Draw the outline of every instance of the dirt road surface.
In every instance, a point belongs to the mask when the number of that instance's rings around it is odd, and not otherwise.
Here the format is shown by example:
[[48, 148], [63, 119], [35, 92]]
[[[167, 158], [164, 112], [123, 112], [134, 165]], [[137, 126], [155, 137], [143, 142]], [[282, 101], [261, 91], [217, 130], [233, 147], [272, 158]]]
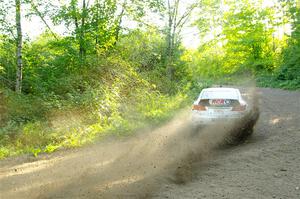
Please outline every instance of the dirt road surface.
[[253, 134], [246, 142], [236, 146], [219, 146], [226, 135], [226, 130], [219, 127], [204, 130], [201, 135], [191, 136], [186, 120], [187, 116], [182, 114], [163, 126], [141, 133], [134, 137], [121, 140], [109, 140], [81, 149], [62, 151], [48, 155], [42, 155], [37, 158], [26, 156], [8, 159], [0, 161], [0, 199], [18, 198], [22, 199], [47, 198], [153, 198], [249, 198], [300, 198], [300, 91], [285, 91], [277, 89], [259, 89], [260, 99], [259, 105], [261, 113]]

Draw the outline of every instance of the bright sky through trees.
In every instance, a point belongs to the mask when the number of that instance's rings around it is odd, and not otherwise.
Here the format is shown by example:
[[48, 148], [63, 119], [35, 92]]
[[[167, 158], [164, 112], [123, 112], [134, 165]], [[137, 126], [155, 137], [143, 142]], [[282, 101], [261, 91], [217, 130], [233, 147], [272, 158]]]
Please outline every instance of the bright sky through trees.
[[[38, 16], [33, 16], [29, 18], [24, 16], [22, 18], [24, 33], [26, 34], [32, 39], [36, 38], [42, 33], [46, 30], [46, 26], [44, 24], [40, 19]], [[199, 44], [199, 37], [197, 27], [192, 27], [191, 23], [187, 23], [187, 24], [183, 30], [181, 36], [182, 34], [182, 41], [185, 47], [190, 48], [196, 48]], [[150, 14], [144, 18], [147, 22], [148, 23], [153, 24], [159, 27], [163, 26], [166, 23], [162, 21], [158, 15], [154, 13]], [[67, 32], [66, 28], [63, 26], [54, 26], [51, 22], [51, 20], [47, 20], [54, 32], [59, 34], [63, 34]], [[125, 27], [132, 28], [136, 28], [138, 24], [134, 21], [128, 19], [123, 21], [123, 26]], [[187, 0], [182, 0], [181, 2], [181, 6], [180, 7], [182, 13], [186, 7], [186, 5], [189, 5], [191, 1]], [[94, 2], [94, 0], [90, 0], [90, 4]], [[28, 9], [28, 8], [24, 7], [23, 10]], [[196, 17], [194, 14], [192, 17]], [[9, 0], [5, 0], [3, 1], [7, 1]]]
[[[29, 36], [30, 38], [34, 39], [44, 31], [47, 30], [43, 22], [41, 22], [40, 18], [36, 16], [28, 17], [23, 16], [22, 18], [24, 34]], [[191, 23], [188, 23], [181, 33], [182, 39], [183, 44], [188, 48], [196, 48], [200, 44], [199, 31], [197, 28], [192, 26]], [[266, 8], [274, 6], [278, 0], [261, 0], [257, 1], [253, 0], [253, 4], [254, 3], [263, 8]], [[275, 32], [275, 36], [282, 37], [285, 33], [289, 33], [291, 28], [289, 24], [285, 24], [285, 25], [281, 27]], [[150, 17], [145, 17], [145, 21], [146, 20], [153, 24], [158, 24], [160, 27], [164, 22], [160, 21], [162, 20], [156, 15], [151, 14]], [[62, 34], [66, 33], [66, 28], [63, 26], [55, 26], [51, 24], [51, 20], [47, 20], [54, 32], [59, 33], [57, 34]], [[128, 19], [123, 21], [123, 26], [135, 28], [137, 27], [137, 23]], [[221, 4], [223, 6], [222, 10], [226, 11], [228, 8], [228, 4], [223, 0]], [[213, 34], [208, 34], [206, 40], [213, 39]], [[190, 22], [197, 17], [197, 14], [192, 14]], [[187, 4], [190, 2], [187, 0], [181, 1], [181, 5]], [[24, 6], [23, 10], [28, 9], [28, 7]], [[185, 9], [185, 6], [181, 6], [180, 9]], [[89, 1], [89, 4], [93, 3], [94, 0]], [[218, 32], [221, 30], [215, 30]], [[10, 0], [3, 0], [8, 1]], [[59, 1], [62, 2], [64, 1]]]

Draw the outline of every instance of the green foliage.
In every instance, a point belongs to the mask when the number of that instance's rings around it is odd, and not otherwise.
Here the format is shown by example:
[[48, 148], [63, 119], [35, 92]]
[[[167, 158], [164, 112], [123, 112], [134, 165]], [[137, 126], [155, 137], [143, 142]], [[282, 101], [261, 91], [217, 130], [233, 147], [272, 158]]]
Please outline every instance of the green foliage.
[[158, 67], [162, 60], [162, 52], [165, 47], [164, 38], [155, 30], [144, 32], [140, 30], [134, 30], [120, 39], [116, 48], [118, 52], [120, 52], [121, 57], [125, 60], [127, 60], [135, 66], [136, 70], [143, 71], [150, 71]]
[[[130, 34], [122, 39], [114, 51], [103, 54], [89, 55], [89, 61], [82, 65], [79, 61], [76, 51], [76, 46], [73, 45], [72, 38], [61, 38], [57, 40], [47, 33], [40, 36], [37, 40], [26, 44], [25, 53], [24, 84], [23, 94], [17, 94], [7, 88], [1, 90], [1, 100], [5, 109], [1, 117], [0, 144], [0, 156], [4, 157], [24, 153], [30, 153], [35, 156], [43, 152], [52, 152], [60, 148], [77, 147], [94, 141], [108, 135], [123, 136], [131, 133], [150, 124], [158, 124], [168, 118], [187, 102], [187, 96], [180, 92], [170, 96], [164, 89], [164, 85], [157, 86], [156, 83], [167, 81], [165, 76], [157, 72], [163, 69], [159, 53], [163, 48], [163, 42], [157, 34], [148, 34], [140, 32], [136, 37], [142, 42], [132, 43], [136, 39]], [[148, 58], [144, 53], [150, 54]]]
[[299, 79], [287, 80], [282, 80], [278, 79], [278, 73], [268, 74], [270, 73], [264, 73], [266, 74], [261, 74], [256, 77], [256, 81], [258, 86], [263, 87], [270, 87], [287, 89], [292, 90], [300, 89], [300, 83]]
[[4, 35], [0, 35], [0, 81], [0, 85], [5, 85], [10, 88], [13, 88], [14, 86], [15, 78], [15, 74], [16, 70], [14, 66], [15, 64], [15, 60], [13, 54], [14, 56], [16, 49], [13, 40], [9, 37]]
[[[299, 62], [299, 36], [297, 29], [299, 21], [295, 1], [286, 2], [282, 1], [274, 2], [274, 6], [264, 6], [258, 1], [239, 0], [237, 1], [228, 1], [222, 3], [218, 1], [204, 1], [202, 10], [196, 23], [204, 41], [197, 51], [193, 52], [187, 52], [185, 56], [188, 63], [189, 72], [193, 81], [201, 81], [204, 79], [213, 79], [216, 81], [228, 78], [228, 82], [234, 76], [248, 74], [256, 76], [260, 86], [271, 86], [285, 88], [299, 88]], [[293, 21], [294, 25], [292, 36], [287, 39], [287, 35], [280, 35], [280, 33], [289, 22]], [[210, 39], [206, 39], [209, 35]], [[281, 14], [284, 10], [284, 15]]]
[[300, 87], [300, 32], [299, 23], [300, 15], [299, 9], [296, 4], [289, 5], [291, 2], [287, 3], [290, 9], [290, 14], [293, 27], [291, 37], [287, 41], [287, 45], [282, 54], [282, 60], [278, 68], [274, 70], [272, 74], [263, 74], [259, 76], [258, 80], [261, 86], [269, 86], [282, 88], [289, 89], [299, 89]]
[[288, 41], [289, 46], [284, 50], [283, 59], [282, 65], [281, 66], [278, 71], [277, 76], [277, 80], [282, 81], [289, 81], [288, 85], [294, 85], [291, 87], [300, 87], [300, 34], [300, 25], [299, 27], [300, 21], [299, 23], [300, 17], [300, 12], [299, 8], [295, 7], [291, 7], [291, 13], [293, 17], [293, 31], [291, 37]]
[[[184, 83], [183, 82], [186, 76], [188, 75], [186, 70], [185, 61], [181, 60], [181, 57], [184, 51], [183, 49], [179, 47], [174, 50], [174, 55], [171, 63], [173, 70], [173, 78], [172, 80], [167, 77], [167, 71], [166, 50], [166, 44], [165, 37], [156, 29], [154, 28], [147, 31], [143, 31], [138, 29], [132, 31], [125, 35], [121, 38], [116, 46], [116, 51], [118, 51], [114, 53], [119, 53], [121, 58], [127, 61], [133, 65], [135, 71], [139, 73], [144, 79], [152, 84], [156, 88], [163, 93], [168, 94], [173, 94], [180, 90]], [[174, 82], [178, 82], [175, 85]]]
[[226, 51], [226, 59], [232, 60], [227, 67], [231, 65], [239, 67], [231, 72], [235, 72], [241, 69], [249, 69], [254, 72], [258, 72], [262, 70], [272, 70], [274, 66], [273, 62], [275, 53], [272, 48], [272, 33], [274, 32], [273, 28], [266, 25], [265, 21], [273, 21], [273, 10], [266, 8], [262, 10], [258, 9], [250, 3], [246, 3], [240, 4], [237, 3], [228, 13], [225, 13], [225, 19], [227, 22], [222, 33], [226, 35], [227, 42], [224, 47]]

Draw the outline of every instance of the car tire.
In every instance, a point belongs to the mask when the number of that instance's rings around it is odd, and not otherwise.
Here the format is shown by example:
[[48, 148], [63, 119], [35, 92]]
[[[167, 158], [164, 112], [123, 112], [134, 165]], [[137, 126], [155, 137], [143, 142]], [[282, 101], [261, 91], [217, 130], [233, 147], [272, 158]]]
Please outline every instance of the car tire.
[[254, 130], [254, 127], [259, 117], [259, 113], [258, 109], [255, 109], [244, 118], [239, 122], [240, 124], [237, 128], [232, 130], [229, 135], [225, 140], [225, 143], [231, 145], [236, 145], [242, 143], [253, 134]]

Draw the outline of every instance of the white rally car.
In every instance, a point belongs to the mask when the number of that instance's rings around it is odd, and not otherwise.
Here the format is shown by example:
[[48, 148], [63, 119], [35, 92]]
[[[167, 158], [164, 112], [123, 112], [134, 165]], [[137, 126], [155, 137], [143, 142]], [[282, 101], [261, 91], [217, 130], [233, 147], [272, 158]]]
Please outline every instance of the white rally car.
[[242, 97], [240, 91], [234, 88], [208, 88], [202, 90], [198, 98], [194, 103], [192, 109], [192, 121], [194, 125], [199, 125], [201, 126], [211, 124], [218, 122], [224, 122], [231, 121], [235, 119], [240, 119], [249, 113], [250, 109], [249, 105], [246, 102]]

